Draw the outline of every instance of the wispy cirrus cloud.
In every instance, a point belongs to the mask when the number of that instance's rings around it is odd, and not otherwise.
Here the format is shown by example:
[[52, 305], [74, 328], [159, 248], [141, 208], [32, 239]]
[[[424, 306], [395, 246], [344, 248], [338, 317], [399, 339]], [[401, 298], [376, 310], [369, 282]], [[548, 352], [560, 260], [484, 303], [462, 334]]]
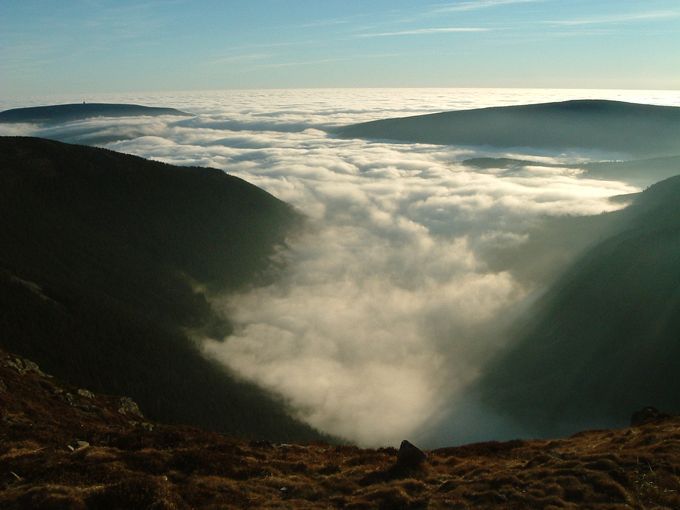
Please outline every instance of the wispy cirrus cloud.
[[463, 1], [453, 4], [440, 6], [433, 11], [436, 12], [446, 12], [469, 11], [477, 10], [509, 5], [525, 4], [542, 2], [546, 0], [470, 0], [468, 1]]
[[562, 26], [580, 26], [585, 25], [608, 24], [627, 23], [641, 21], [650, 21], [671, 19], [680, 17], [680, 10], [659, 10], [655, 11], [651, 11], [620, 14], [615, 14], [604, 16], [600, 16], [563, 20], [554, 20], [548, 21], [545, 23]]
[[350, 57], [340, 57], [336, 58], [329, 58], [309, 60], [277, 62], [257, 65], [256, 65], [246, 71], [252, 71], [269, 68], [275, 69], [276, 68], [281, 68], [303, 66], [322, 64], [350, 60]]
[[383, 32], [356, 34], [355, 37], [360, 38], [385, 37], [407, 36], [428, 35], [450, 33], [478, 33], [491, 31], [491, 29], [482, 27], [432, 27], [428, 28]]
[[267, 59], [273, 56], [271, 53], [246, 53], [242, 54], [237, 54], [221, 56], [207, 61], [207, 63], [212, 64], [219, 64], [232, 63], [247, 62]]
[[338, 18], [320, 19], [311, 21], [304, 23], [299, 24], [293, 26], [296, 28], [313, 28], [333, 26], [340, 25], [345, 25], [350, 23], [360, 16], [349, 16], [347, 17]]
[[254, 71], [269, 68], [279, 68], [325, 64], [329, 63], [345, 61], [353, 61], [359, 59], [393, 58], [396, 57], [405, 56], [406, 53], [395, 52], [393, 53], [365, 54], [361, 55], [353, 55], [342, 57], [329, 58], [309, 60], [268, 63], [259, 64], [247, 70], [248, 71]]

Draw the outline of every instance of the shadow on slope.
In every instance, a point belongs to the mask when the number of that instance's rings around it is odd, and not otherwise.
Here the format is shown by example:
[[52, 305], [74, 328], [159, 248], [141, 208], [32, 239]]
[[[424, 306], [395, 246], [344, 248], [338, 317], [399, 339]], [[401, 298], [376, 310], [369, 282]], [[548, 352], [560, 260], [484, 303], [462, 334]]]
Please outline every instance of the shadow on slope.
[[478, 387], [484, 402], [504, 416], [519, 422], [532, 434], [549, 435], [569, 433], [584, 427], [605, 427], [625, 424], [631, 410], [651, 405], [674, 411], [680, 410], [680, 344], [678, 340], [680, 331], [680, 177], [674, 177], [655, 185], [636, 197], [633, 206], [616, 213], [619, 231], [586, 252], [562, 277], [517, 328], [514, 342], [487, 367]]
[[71, 382], [97, 391], [133, 396], [152, 419], [195, 424], [240, 435], [271, 438], [304, 440], [317, 437], [317, 433], [287, 417], [283, 406], [254, 386], [236, 381], [219, 366], [204, 359], [186, 333], [199, 328], [228, 333], [230, 325], [213, 314], [199, 287], [214, 291], [228, 291], [271, 278], [270, 255], [301, 220], [291, 207], [256, 187], [215, 169], [176, 167], [102, 149], [69, 145], [40, 139], [4, 137], [0, 139], [0, 337], [1, 346], [36, 360], [47, 370]]
[[339, 128], [336, 132], [340, 137], [382, 139], [411, 142], [453, 145], [487, 145], [497, 147], [527, 147], [553, 149], [582, 149], [648, 156], [674, 155], [680, 152], [680, 108], [675, 107], [647, 105], [603, 100], [575, 100], [563, 102], [475, 109], [381, 120], [357, 124]]

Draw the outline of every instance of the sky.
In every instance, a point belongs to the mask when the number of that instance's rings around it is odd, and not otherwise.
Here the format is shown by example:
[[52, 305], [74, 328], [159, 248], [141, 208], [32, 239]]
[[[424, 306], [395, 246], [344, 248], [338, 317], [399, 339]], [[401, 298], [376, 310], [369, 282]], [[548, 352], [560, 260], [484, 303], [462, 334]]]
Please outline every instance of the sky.
[[160, 0], [146, 1], [116, 0], [0, 0], [0, 97], [23, 97], [48, 94], [260, 88], [370, 87], [485, 87], [651, 89], [680, 89], [680, 0], [331, 0]]

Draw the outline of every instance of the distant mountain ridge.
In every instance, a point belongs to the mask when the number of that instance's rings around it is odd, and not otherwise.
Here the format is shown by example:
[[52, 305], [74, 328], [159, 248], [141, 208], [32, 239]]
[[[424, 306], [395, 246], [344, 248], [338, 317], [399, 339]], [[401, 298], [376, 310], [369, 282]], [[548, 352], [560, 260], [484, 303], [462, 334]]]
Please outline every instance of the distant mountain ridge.
[[190, 116], [193, 115], [173, 108], [144, 106], [133, 104], [101, 103], [75, 103], [73, 104], [64, 104], [10, 109], [0, 112], [0, 122], [7, 123], [48, 123], [65, 122], [95, 117], [156, 116], [163, 115]]
[[106, 150], [34, 138], [0, 137], [0, 346], [36, 360], [43, 368], [77, 385], [100, 392], [127, 395], [135, 399], [149, 416], [162, 421], [199, 425], [237, 435], [279, 440], [311, 440], [321, 435], [288, 416], [284, 405], [253, 385], [236, 380], [225, 368], [204, 358], [190, 336], [192, 332], [221, 339], [230, 332], [230, 322], [212, 311], [206, 293], [222, 293], [269, 281], [274, 270], [270, 256], [304, 220], [291, 207], [257, 187], [217, 169], [178, 167]]
[[357, 138], [380, 139], [419, 143], [505, 147], [531, 147], [543, 149], [581, 149], [613, 152], [644, 157], [674, 155], [680, 153], [680, 108], [594, 99], [464, 110], [373, 121], [338, 128], [335, 133], [342, 138]]

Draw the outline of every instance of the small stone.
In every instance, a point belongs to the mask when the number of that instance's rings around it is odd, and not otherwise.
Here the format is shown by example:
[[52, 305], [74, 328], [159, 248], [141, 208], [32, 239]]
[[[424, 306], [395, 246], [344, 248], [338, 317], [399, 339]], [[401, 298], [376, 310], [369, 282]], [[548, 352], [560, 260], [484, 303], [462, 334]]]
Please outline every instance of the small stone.
[[150, 432], [154, 430], [154, 428], [155, 428], [153, 424], [148, 422], [140, 422], [140, 427], [145, 430]]
[[144, 418], [138, 405], [135, 401], [128, 397], [121, 397], [119, 403], [119, 407], [118, 412], [122, 414], [136, 416], [140, 418]]
[[90, 443], [86, 441], [82, 440], [76, 440], [71, 444], [67, 444], [67, 448], [73, 453], [76, 453], [81, 452], [86, 449], [90, 447]]
[[414, 468], [420, 466], [427, 458], [426, 454], [407, 440], [403, 440], [397, 453], [397, 459], [396, 466], [403, 468]]
[[85, 398], [92, 399], [93, 399], [95, 395], [90, 391], [86, 389], [78, 389], [77, 391], [78, 395], [79, 395]]
[[69, 404], [73, 406], [77, 403], [77, 400], [74, 395], [68, 392], [64, 392], [61, 396], [62, 400]]
[[5, 366], [12, 368], [13, 368], [20, 373], [23, 374], [24, 368], [23, 364], [20, 358], [12, 358], [10, 357], [5, 359]]
[[9, 357], [5, 359], [5, 366], [13, 368], [22, 375], [23, 375], [29, 372], [33, 372], [42, 376], [46, 375], [42, 372], [37, 364], [29, 360], [18, 357]]
[[45, 375], [40, 369], [38, 365], [35, 362], [25, 359], [23, 361], [25, 367], [25, 371], [28, 371], [33, 372], [39, 375]]

